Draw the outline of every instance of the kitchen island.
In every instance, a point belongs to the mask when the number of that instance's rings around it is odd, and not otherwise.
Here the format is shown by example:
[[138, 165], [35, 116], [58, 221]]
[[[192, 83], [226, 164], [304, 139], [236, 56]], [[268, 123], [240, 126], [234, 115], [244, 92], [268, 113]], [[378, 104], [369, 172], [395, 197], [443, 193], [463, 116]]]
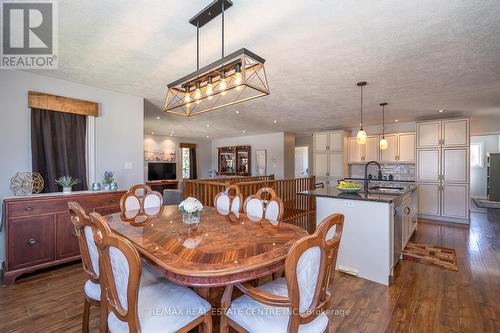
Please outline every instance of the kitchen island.
[[366, 193], [362, 192], [355, 194], [343, 193], [335, 187], [330, 187], [302, 192], [298, 194], [316, 197], [316, 222], [317, 226], [325, 218], [331, 214], [340, 213], [345, 216], [344, 228], [337, 261], [337, 270], [389, 286], [394, 268], [401, 256], [402, 250], [416, 227], [416, 186], [412, 184], [398, 185], [397, 189], [375, 187]]

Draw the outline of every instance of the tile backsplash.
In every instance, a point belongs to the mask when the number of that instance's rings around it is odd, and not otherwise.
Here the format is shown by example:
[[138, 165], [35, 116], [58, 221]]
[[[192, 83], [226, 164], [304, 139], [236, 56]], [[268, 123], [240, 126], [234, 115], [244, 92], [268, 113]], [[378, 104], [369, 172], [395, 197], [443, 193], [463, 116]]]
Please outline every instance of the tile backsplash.
[[[382, 175], [389, 179], [389, 175], [393, 174], [394, 180], [408, 180], [415, 181], [415, 176], [416, 168], [415, 164], [381, 164]], [[355, 178], [363, 178], [364, 176], [365, 165], [359, 164], [353, 164], [349, 166], [350, 170], [350, 177]], [[378, 169], [376, 165], [370, 165], [367, 172], [376, 178], [377, 176]]]

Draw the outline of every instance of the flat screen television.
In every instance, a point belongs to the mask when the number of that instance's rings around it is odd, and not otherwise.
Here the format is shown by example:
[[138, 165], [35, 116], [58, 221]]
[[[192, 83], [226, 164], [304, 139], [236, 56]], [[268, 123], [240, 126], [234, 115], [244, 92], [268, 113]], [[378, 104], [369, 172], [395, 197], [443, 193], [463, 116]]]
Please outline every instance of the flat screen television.
[[156, 162], [154, 163], [148, 163], [148, 181], [163, 180], [176, 180], [176, 163], [170, 163]]

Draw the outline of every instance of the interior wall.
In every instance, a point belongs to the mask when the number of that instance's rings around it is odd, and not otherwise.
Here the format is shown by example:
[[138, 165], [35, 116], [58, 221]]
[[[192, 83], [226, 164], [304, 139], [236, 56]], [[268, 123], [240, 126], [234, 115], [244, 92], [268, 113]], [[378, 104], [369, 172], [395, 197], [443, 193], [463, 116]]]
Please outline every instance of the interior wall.
[[[142, 181], [143, 177], [143, 114], [144, 102], [142, 97], [132, 96], [27, 72], [11, 70], [0, 70], [0, 153], [2, 157], [0, 169], [0, 198], [12, 196], [10, 188], [10, 179], [18, 171], [31, 171], [31, 129], [30, 114], [28, 106], [28, 91], [35, 91], [92, 101], [99, 103], [99, 115], [96, 119], [96, 169], [97, 181], [101, 180], [105, 170], [114, 170], [119, 188], [126, 188], [135, 183]], [[3, 230], [0, 234], [0, 261], [4, 260], [4, 237]], [[125, 162], [132, 167], [125, 170]]]
[[284, 136], [284, 178], [295, 178], [295, 134], [285, 133]]
[[213, 139], [212, 142], [212, 168], [217, 171], [218, 153], [217, 148], [222, 147], [230, 146], [247, 145], [251, 146], [251, 174], [256, 175], [256, 167], [255, 163], [256, 159], [256, 150], [261, 150], [265, 149], [267, 152], [267, 174], [269, 175], [274, 174], [276, 178], [284, 178], [285, 172], [285, 152], [284, 154], [285, 146], [284, 142], [285, 138], [285, 133], [281, 132], [276, 133], [233, 137]]
[[483, 167], [471, 167], [470, 176], [470, 185], [471, 197], [476, 198], [487, 198], [487, 157], [488, 153], [496, 153], [500, 151], [499, 147], [500, 135], [486, 135], [484, 136], [471, 136], [471, 143], [483, 143], [484, 150], [483, 161]]
[[[182, 180], [180, 143], [192, 143], [197, 145], [196, 149], [198, 178], [208, 178], [211, 167], [211, 142], [207, 140], [177, 137], [171, 136], [144, 134], [144, 149], [164, 151], [175, 151], [176, 155], [176, 170], [177, 180]], [[148, 162], [144, 161], [144, 180], [147, 181], [148, 169], [147, 170]]]

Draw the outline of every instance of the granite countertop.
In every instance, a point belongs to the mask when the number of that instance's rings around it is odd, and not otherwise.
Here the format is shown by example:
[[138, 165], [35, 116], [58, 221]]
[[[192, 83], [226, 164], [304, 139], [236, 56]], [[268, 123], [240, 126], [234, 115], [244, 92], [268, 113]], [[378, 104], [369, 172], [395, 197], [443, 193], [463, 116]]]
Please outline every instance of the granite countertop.
[[350, 200], [372, 201], [374, 202], [391, 203], [397, 200], [404, 195], [416, 189], [416, 186], [412, 184], [403, 185], [403, 190], [398, 193], [383, 193], [371, 190], [369, 192], [366, 196], [363, 190], [358, 193], [344, 193], [339, 190], [335, 187], [327, 187], [322, 189], [318, 189], [300, 192], [298, 194], [302, 195], [311, 196], [331, 198]]
[[[394, 179], [392, 180], [386, 179], [382, 179], [372, 178], [370, 181], [370, 183], [379, 182], [386, 182], [405, 183], [415, 183], [415, 180], [398, 180]], [[350, 181], [359, 181], [364, 182], [364, 178], [346, 177], [347, 178], [343, 178], [343, 180]]]

